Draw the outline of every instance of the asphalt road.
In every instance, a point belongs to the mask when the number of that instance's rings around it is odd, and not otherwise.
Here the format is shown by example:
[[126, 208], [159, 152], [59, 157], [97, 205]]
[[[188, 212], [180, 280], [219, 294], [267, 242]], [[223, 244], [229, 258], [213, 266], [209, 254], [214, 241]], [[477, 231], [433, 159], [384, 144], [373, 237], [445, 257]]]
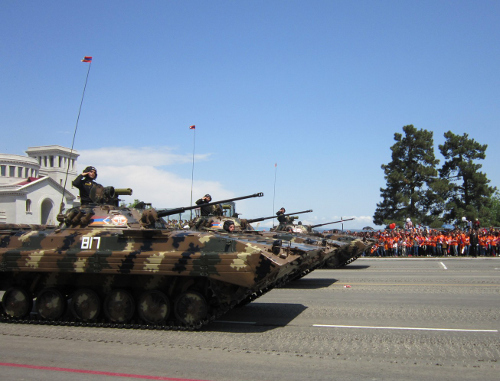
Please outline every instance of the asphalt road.
[[500, 372], [500, 258], [455, 259], [366, 259], [362, 258], [341, 270], [318, 270], [284, 288], [276, 289], [244, 307], [228, 314], [202, 331], [180, 332], [95, 328], [61, 327], [34, 325], [0, 324], [0, 380], [131, 380], [135, 379], [178, 380], [284, 380], [421, 380], [425, 379], [454, 380], [498, 380]]

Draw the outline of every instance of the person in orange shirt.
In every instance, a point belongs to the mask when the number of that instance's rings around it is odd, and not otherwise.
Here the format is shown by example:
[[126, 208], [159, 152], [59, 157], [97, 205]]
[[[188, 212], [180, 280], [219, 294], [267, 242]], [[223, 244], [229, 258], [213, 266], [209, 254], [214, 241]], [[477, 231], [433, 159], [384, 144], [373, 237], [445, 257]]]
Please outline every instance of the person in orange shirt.
[[467, 256], [469, 256], [470, 244], [470, 239], [469, 235], [465, 234], [463, 234], [464, 253]]
[[493, 249], [493, 245], [494, 237], [491, 229], [485, 234], [486, 238], [486, 245], [487, 255], [490, 256], [494, 256]]
[[483, 232], [482, 231], [479, 235], [479, 253], [481, 256], [485, 256], [487, 251], [487, 237], [485, 233]]
[[413, 245], [413, 233], [410, 233], [412, 234], [406, 236], [406, 243], [405, 241], [406, 247], [406, 255], [411, 257], [412, 253], [411, 249]]
[[416, 232], [413, 239], [413, 255], [417, 257], [419, 256], [419, 248], [421, 240], [420, 233]]
[[451, 250], [451, 247], [452, 235], [451, 231], [448, 231], [445, 236], [446, 253], [448, 257], [449, 256], [453, 254]]
[[429, 237], [428, 243], [428, 247], [430, 250], [430, 254], [435, 257], [437, 253], [437, 235], [436, 231], [432, 231]]
[[462, 231], [458, 234], [459, 248], [459, 255], [466, 255], [466, 237], [464, 232]]
[[436, 237], [436, 252], [437, 256], [443, 256], [443, 245], [445, 237], [444, 236], [443, 232], [439, 232]]
[[450, 255], [457, 256], [458, 256], [458, 243], [459, 239], [458, 237], [458, 233], [452, 233], [449, 241], [450, 251]]
[[384, 238], [384, 252], [383, 256], [389, 256], [390, 254], [389, 247], [390, 249], [390, 236], [387, 234]]
[[500, 233], [498, 230], [495, 235], [494, 244], [494, 250], [495, 256], [500, 256], [500, 237]]
[[494, 250], [495, 256], [499, 256], [500, 254], [499, 249], [500, 251], [500, 233], [498, 230], [495, 235], [494, 244]]

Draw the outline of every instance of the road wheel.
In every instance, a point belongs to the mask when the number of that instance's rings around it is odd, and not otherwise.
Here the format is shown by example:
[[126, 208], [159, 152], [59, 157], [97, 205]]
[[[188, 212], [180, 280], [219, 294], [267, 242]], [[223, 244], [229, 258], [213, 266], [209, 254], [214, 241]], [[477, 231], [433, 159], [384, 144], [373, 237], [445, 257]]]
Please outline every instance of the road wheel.
[[104, 303], [104, 312], [106, 316], [111, 322], [118, 323], [126, 323], [133, 317], [135, 309], [135, 304], [133, 296], [127, 291], [122, 289], [115, 289], [110, 292], [106, 297]]
[[101, 309], [101, 301], [97, 293], [90, 289], [82, 288], [78, 289], [73, 293], [70, 304], [70, 309], [73, 316], [77, 319], [81, 321], [90, 321], [94, 320], [99, 316]]
[[23, 318], [27, 316], [30, 312], [32, 308], [33, 303], [33, 299], [31, 295], [24, 289], [20, 287], [14, 287], [7, 290], [4, 294], [2, 299], [2, 303], [5, 313], [9, 316], [15, 318]]
[[208, 305], [206, 299], [199, 292], [193, 291], [186, 291], [179, 296], [176, 300], [174, 310], [176, 318], [181, 322], [186, 325], [190, 326], [195, 325], [203, 321], [206, 317], [208, 313]]
[[167, 320], [171, 310], [169, 298], [162, 292], [158, 290], [152, 290], [146, 291], [139, 297], [137, 307], [139, 316], [146, 322], [150, 324], [159, 324], [164, 322]]
[[60, 291], [55, 288], [46, 288], [41, 291], [38, 295], [36, 299], [36, 310], [39, 316], [40, 317], [45, 320], [57, 320], [62, 317], [66, 309], [66, 298]]

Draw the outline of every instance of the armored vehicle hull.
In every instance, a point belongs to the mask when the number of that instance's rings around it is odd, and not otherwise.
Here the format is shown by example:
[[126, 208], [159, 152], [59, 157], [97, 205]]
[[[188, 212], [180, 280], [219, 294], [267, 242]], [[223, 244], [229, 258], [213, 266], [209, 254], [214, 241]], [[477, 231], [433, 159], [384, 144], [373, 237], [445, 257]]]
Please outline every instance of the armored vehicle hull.
[[325, 262], [324, 268], [334, 269], [343, 267], [353, 262], [357, 259], [364, 253], [370, 250], [375, 243], [375, 241], [371, 239], [358, 237], [347, 234], [336, 233], [338, 234], [327, 234], [322, 236], [327, 239], [343, 243], [342, 247], [339, 251], [337, 256]]
[[292, 239], [306, 242], [309, 240], [320, 240], [322, 239], [331, 244], [336, 245], [338, 249], [335, 254], [325, 261], [324, 267], [332, 269], [343, 267], [351, 263], [361, 256], [366, 251], [370, 249], [375, 243], [375, 241], [368, 239], [340, 233], [336, 234], [323, 234], [313, 230], [313, 228], [325, 225], [352, 220], [352, 218], [344, 220], [310, 226], [306, 225], [298, 225], [288, 222], [284, 224], [280, 224], [275, 230], [277, 236], [285, 236], [289, 235], [297, 237]]
[[297, 279], [306, 275], [312, 271], [325, 265], [325, 263], [337, 255], [337, 250], [346, 244], [344, 243], [318, 237], [298, 237], [298, 234], [283, 232], [255, 231], [249, 222], [255, 220], [247, 220], [231, 217], [210, 216], [199, 218], [193, 223], [193, 227], [198, 230], [202, 231], [225, 232], [224, 227], [228, 221], [236, 227], [229, 235], [244, 240], [257, 241], [271, 245], [279, 245], [287, 248], [287, 250], [296, 249], [302, 252], [301, 262], [297, 269], [295, 278], [289, 277], [290, 280]]
[[322, 250], [310, 245], [285, 246], [258, 236], [242, 236], [213, 231], [169, 230], [162, 227], [161, 221], [148, 212], [105, 205], [68, 211], [64, 217], [62, 228], [11, 225], [0, 228], [0, 291], [4, 291], [2, 302], [3, 311], [2, 320], [13, 322], [42, 322], [46, 324], [69, 324], [160, 327], [167, 329], [197, 329], [243, 302], [248, 302], [271, 289], [287, 282], [299, 274], [322, 254]]

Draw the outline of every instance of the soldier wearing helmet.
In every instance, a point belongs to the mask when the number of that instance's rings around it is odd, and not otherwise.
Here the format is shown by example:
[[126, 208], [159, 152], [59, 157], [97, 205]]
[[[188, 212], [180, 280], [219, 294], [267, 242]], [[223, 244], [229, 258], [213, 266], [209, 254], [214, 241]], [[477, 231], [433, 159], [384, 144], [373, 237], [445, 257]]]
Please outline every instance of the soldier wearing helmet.
[[205, 196], [196, 201], [196, 205], [200, 205], [201, 216], [208, 216], [212, 214], [213, 214], [213, 207], [204, 205], [209, 203], [213, 200], [210, 194], [206, 194]]
[[223, 225], [223, 229], [229, 233], [230, 233], [234, 232], [235, 228], [235, 225], [233, 221], [231, 220], [226, 220]]
[[80, 199], [81, 205], [86, 205], [91, 203], [92, 201], [90, 197], [90, 192], [93, 186], [97, 184], [95, 180], [97, 177], [97, 172], [96, 168], [92, 166], [89, 166], [84, 169], [83, 173], [76, 177], [72, 183], [75, 188], [79, 189], [80, 193]]
[[284, 217], [284, 215], [286, 211], [284, 207], [283, 207], [276, 213], [278, 221], [280, 222], [280, 225], [282, 225], [286, 224], [287, 220], [285, 215]]

